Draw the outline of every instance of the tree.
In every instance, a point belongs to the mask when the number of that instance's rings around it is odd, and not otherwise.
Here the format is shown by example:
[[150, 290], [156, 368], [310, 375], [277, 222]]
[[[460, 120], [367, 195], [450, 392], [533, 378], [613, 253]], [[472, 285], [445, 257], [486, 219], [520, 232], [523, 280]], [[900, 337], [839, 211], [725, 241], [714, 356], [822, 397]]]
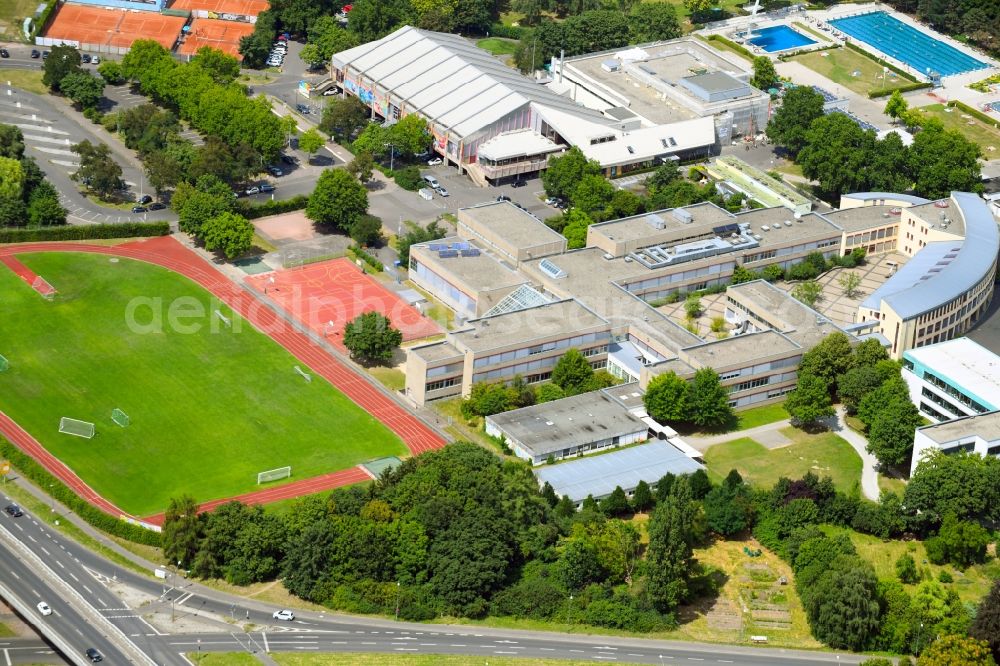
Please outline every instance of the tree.
[[65, 224], [67, 212], [60, 203], [58, 193], [54, 187], [47, 181], [43, 181], [32, 190], [28, 198], [27, 209], [29, 225], [33, 227], [59, 225]]
[[963, 569], [985, 560], [990, 537], [988, 532], [978, 524], [970, 521], [960, 521], [952, 514], [948, 514], [944, 518], [937, 536], [925, 541], [929, 561], [935, 564], [951, 563]]
[[938, 525], [946, 514], [953, 514], [960, 520], [1000, 520], [1000, 460], [993, 457], [963, 452], [947, 455], [935, 450], [919, 461], [904, 494], [904, 502], [910, 512], [916, 512], [925, 522], [927, 528], [932, 529]]
[[359, 152], [346, 167], [347, 171], [356, 177], [362, 183], [366, 183], [372, 178], [374, 167], [374, 161], [370, 153], [364, 152]]
[[360, 315], [346, 325], [343, 338], [344, 345], [351, 353], [353, 357], [370, 364], [389, 361], [402, 341], [402, 335], [400, 331], [394, 328], [388, 318], [378, 312], [370, 311]]
[[889, 132], [883, 139], [876, 141], [875, 147], [867, 165], [865, 181], [868, 187], [875, 191], [901, 191], [909, 189], [914, 181], [910, 171], [909, 150], [897, 132]]
[[839, 399], [849, 414], [857, 414], [858, 407], [864, 397], [869, 393], [877, 389], [884, 382], [886, 378], [882, 372], [871, 364], [865, 363], [858, 363], [857, 367], [851, 369], [836, 380]]
[[104, 60], [98, 65], [97, 70], [99, 74], [104, 80], [107, 85], [120, 85], [125, 82], [125, 77], [120, 63], [112, 60]]
[[920, 578], [913, 557], [907, 553], [903, 553], [895, 562], [895, 572], [900, 581], [905, 584], [915, 584]]
[[852, 350], [850, 341], [844, 333], [836, 332], [828, 335], [814, 347], [803, 355], [798, 372], [814, 375], [825, 380], [828, 386], [835, 385], [836, 378], [847, 371], [852, 365]]
[[60, 88], [63, 94], [70, 99], [81, 109], [87, 109], [96, 108], [103, 95], [104, 83], [85, 70], [67, 73], [60, 82]]
[[0, 124], [0, 157], [4, 157], [12, 159], [19, 160], [23, 157], [25, 148], [23, 134], [19, 128], [13, 125], [4, 124]]
[[181, 180], [183, 173], [183, 167], [173, 155], [166, 151], [149, 153], [144, 159], [144, 169], [147, 180], [159, 195], [173, 187]]
[[80, 164], [78, 170], [73, 174], [72, 178], [83, 183], [87, 189], [95, 193], [104, 200], [123, 187], [122, 177], [122, 170], [112, 157], [110, 149], [106, 144], [91, 144], [87, 139], [83, 142], [73, 145], [72, 150], [80, 156]]
[[171, 199], [171, 207], [178, 213], [180, 230], [200, 238], [202, 226], [209, 220], [233, 209], [233, 198], [229, 187], [214, 175], [202, 175], [193, 186], [188, 183], [180, 183]]
[[312, 128], [301, 134], [299, 138], [299, 147], [309, 155], [309, 161], [312, 161], [315, 152], [325, 145], [325, 141], [316, 129]]
[[813, 634], [818, 640], [836, 649], [864, 650], [879, 632], [880, 609], [876, 593], [877, 579], [871, 565], [856, 556], [838, 555], [830, 564], [828, 568], [810, 588], [802, 590], [803, 602]]
[[366, 152], [377, 158], [382, 158], [388, 152], [390, 140], [389, 131], [379, 123], [369, 122], [364, 128], [353, 143], [354, 150], [360, 152]]
[[192, 497], [186, 495], [171, 499], [165, 514], [162, 534], [163, 538], [163, 554], [168, 563], [191, 567], [198, 550], [199, 541], [201, 536], [201, 522], [197, 513], [198, 505]]
[[779, 80], [773, 62], [769, 56], [758, 56], [753, 59], [753, 76], [751, 79], [751, 85], [761, 90], [766, 91], [776, 86]]
[[827, 382], [823, 379], [814, 375], [800, 372], [795, 389], [788, 394], [785, 403], [785, 408], [791, 416], [795, 424], [801, 427], [812, 427], [821, 419], [833, 416], [834, 411]]
[[976, 612], [974, 620], [969, 632], [972, 637], [987, 643], [993, 655], [995, 661], [1000, 660], [1000, 579], [996, 579], [989, 592], [980, 602]]
[[924, 650], [917, 661], [917, 666], [996, 666], [986, 642], [963, 636], [955, 635], [946, 635], [940, 637]]
[[639, 513], [647, 511], [654, 505], [654, 498], [648, 484], [644, 480], [640, 480], [637, 485], [634, 491], [631, 503], [633, 511]]
[[271, 48], [272, 41], [275, 33], [273, 27], [267, 20], [262, 20], [263, 16], [272, 13], [266, 10], [259, 16], [253, 33], [240, 37], [238, 50], [243, 59], [244, 67], [259, 69], [264, 66]]
[[677, 496], [672, 495], [666, 500], [657, 504], [648, 525], [647, 570], [647, 592], [655, 608], [662, 613], [670, 613], [688, 597], [688, 585], [692, 561], [691, 534], [684, 517], [682, 502]]
[[562, 233], [567, 238], [567, 249], [579, 249], [586, 246], [586, 239], [589, 227], [593, 222], [592, 218], [581, 210], [575, 208], [571, 208], [562, 215], [565, 225], [562, 229]]
[[719, 427], [729, 422], [734, 418], [732, 409], [729, 404], [729, 395], [727, 390], [721, 386], [718, 373], [710, 368], [700, 368], [695, 374], [689, 388], [688, 403], [691, 412], [690, 421], [696, 425], [703, 427]]
[[389, 128], [388, 139], [397, 153], [407, 157], [427, 150], [431, 142], [426, 120], [418, 114], [412, 113], [404, 117]]
[[350, 15], [349, 29], [356, 34], [362, 43], [373, 41], [382, 37], [391, 32], [399, 26], [404, 24], [412, 17], [413, 9], [410, 3], [403, 0], [360, 0], [354, 3]]
[[587, 360], [577, 348], [571, 348], [562, 355], [552, 370], [551, 381], [563, 389], [568, 396], [574, 395], [587, 391], [594, 375], [594, 371]]
[[723, 484], [713, 488], [708, 492], [703, 501], [706, 519], [709, 529], [716, 533], [727, 537], [741, 533], [748, 529], [751, 524], [753, 516], [753, 500], [751, 490], [744, 482], [736, 469], [730, 471]]
[[16, 159], [5, 157], [0, 157], [0, 199], [13, 200], [22, 200], [24, 193], [24, 183], [25, 177], [24, 170], [20, 161]]
[[874, 131], [862, 129], [853, 119], [842, 113], [831, 113], [814, 120], [805, 134], [804, 144], [795, 159], [802, 168], [803, 176], [817, 181], [824, 199], [835, 200], [845, 192], [861, 191], [867, 188], [869, 172], [866, 168], [876, 153], [876, 137]]
[[574, 146], [560, 156], [550, 159], [547, 169], [542, 173], [542, 182], [548, 196], [570, 199], [577, 187], [586, 175], [600, 175], [601, 171], [600, 164], [593, 160], [588, 160], [580, 149]]
[[853, 271], [847, 271], [838, 277], [838, 284], [842, 289], [845, 296], [849, 298], [856, 298], [858, 288], [860, 285], [862, 280], [859, 274]]
[[605, 573], [601, 568], [596, 547], [590, 539], [585, 537], [577, 537], [569, 540], [560, 555], [556, 565], [557, 575], [566, 589], [575, 592], [582, 590], [588, 584], [601, 581], [605, 577]]
[[61, 91], [61, 83], [66, 76], [72, 73], [79, 73], [83, 71], [80, 66], [81, 62], [80, 53], [75, 47], [64, 45], [51, 46], [50, 56], [43, 62], [43, 74], [42, 83], [55, 92]]
[[888, 100], [885, 104], [885, 108], [882, 112], [894, 120], [898, 120], [904, 116], [910, 107], [899, 90], [893, 90]]
[[633, 42], [640, 43], [673, 39], [681, 36], [682, 31], [674, 5], [667, 3], [647, 3], [641, 2], [634, 5], [629, 12], [628, 21]]
[[684, 308], [687, 318], [691, 319], [695, 319], [701, 315], [702, 309], [700, 298], [697, 293], [691, 293], [685, 298]]
[[343, 27], [334, 16], [320, 16], [310, 27], [308, 31], [308, 42], [300, 53], [300, 59], [308, 64], [319, 63], [328, 64], [333, 54], [352, 48], [360, 43], [356, 35]]
[[377, 217], [368, 214], [364, 214], [355, 219], [349, 230], [349, 234], [354, 242], [361, 246], [374, 246], [379, 244], [382, 239], [382, 221]]
[[909, 150], [910, 168], [915, 184], [915, 190], [918, 195], [932, 199], [946, 197], [953, 191], [979, 192], [982, 188], [979, 147], [955, 130], [946, 130], [938, 121], [927, 121], [920, 132], [916, 134]]
[[686, 421], [689, 415], [688, 399], [689, 395], [689, 387], [688, 382], [671, 371], [653, 377], [649, 382], [643, 400], [647, 412], [652, 418], [661, 423], [676, 423]]
[[321, 130], [339, 140], [353, 137], [365, 127], [370, 122], [370, 110], [356, 97], [331, 97], [323, 111], [321, 122], [319, 126]]
[[349, 231], [355, 221], [368, 210], [368, 195], [364, 187], [343, 169], [327, 169], [320, 176], [306, 208], [306, 216], [319, 224], [331, 226], [344, 231]]
[[808, 86], [798, 86], [784, 93], [781, 105], [771, 118], [767, 127], [768, 137], [775, 143], [785, 148], [794, 156], [806, 145], [806, 134], [813, 122], [823, 116], [824, 99], [822, 94]]
[[231, 83], [239, 76], [240, 68], [240, 63], [237, 58], [222, 51], [208, 46], [200, 47], [191, 62], [208, 73], [216, 83], [225, 84]]
[[409, 267], [409, 249], [413, 244], [427, 242], [444, 238], [446, 234], [446, 230], [439, 225], [436, 221], [432, 222], [426, 227], [422, 227], [412, 222], [405, 221], [406, 231], [397, 238], [397, 247], [396, 247], [401, 265], [405, 267]]
[[583, 211], [593, 218], [604, 219], [604, 213], [616, 191], [614, 186], [601, 175], [588, 174], [583, 176], [574, 189], [570, 199], [573, 206]]
[[624, 491], [620, 486], [616, 486], [612, 493], [607, 497], [602, 499], [599, 505], [602, 512], [609, 517], [616, 517], [628, 513], [630, 508], [627, 497]]
[[199, 235], [208, 251], [221, 251], [228, 259], [232, 259], [245, 253], [253, 247], [254, 226], [247, 219], [240, 215], [228, 211], [205, 221], [200, 230]]
[[592, 10], [568, 16], [562, 24], [566, 47], [566, 55], [574, 55], [612, 49], [628, 45], [629, 36], [629, 25], [624, 13], [618, 11]]
[[867, 450], [874, 455], [883, 467], [899, 467], [909, 462], [912, 451], [915, 429], [922, 424], [923, 420], [915, 406], [908, 400], [898, 400], [882, 406], [868, 425], [867, 433], [868, 441]]

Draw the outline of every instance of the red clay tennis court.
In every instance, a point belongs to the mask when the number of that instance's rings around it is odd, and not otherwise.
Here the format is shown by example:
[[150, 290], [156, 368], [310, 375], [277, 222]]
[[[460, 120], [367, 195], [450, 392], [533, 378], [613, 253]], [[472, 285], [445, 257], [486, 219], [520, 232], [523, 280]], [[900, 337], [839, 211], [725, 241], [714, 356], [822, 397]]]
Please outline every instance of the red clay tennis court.
[[270, 7], [268, 0], [176, 0], [170, 4], [170, 9], [176, 9], [192, 11], [201, 10], [218, 14], [231, 14], [247, 16], [256, 16]]
[[239, 43], [241, 38], [252, 33], [254, 29], [253, 25], [249, 23], [201, 18], [195, 18], [177, 51], [178, 55], [189, 56], [195, 55], [200, 48], [207, 46], [217, 49], [242, 60], [242, 55], [239, 54]]
[[345, 324], [364, 312], [374, 310], [388, 317], [393, 325], [401, 331], [404, 341], [419, 339], [442, 333], [438, 325], [392, 292], [364, 273], [348, 259], [341, 258], [304, 267], [247, 277], [245, 282], [269, 298], [313, 331], [322, 336], [339, 348], [343, 350], [342, 335]]
[[155, 12], [123, 10], [72, 4], [62, 4], [57, 9], [54, 18], [43, 36], [49, 39], [78, 43], [82, 45], [128, 48], [138, 39], [153, 39], [168, 49], [172, 49], [187, 19], [183, 17], [167, 16]]

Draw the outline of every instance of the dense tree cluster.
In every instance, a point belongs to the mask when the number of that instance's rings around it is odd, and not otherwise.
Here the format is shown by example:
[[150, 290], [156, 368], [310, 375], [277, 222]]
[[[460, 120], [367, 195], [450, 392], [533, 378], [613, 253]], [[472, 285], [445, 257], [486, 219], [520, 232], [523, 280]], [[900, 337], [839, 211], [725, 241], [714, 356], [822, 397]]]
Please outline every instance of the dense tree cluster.
[[82, 67], [80, 53], [74, 46], [56, 45], [51, 48], [50, 55], [43, 64], [43, 75], [42, 82], [54, 93], [60, 93], [74, 102], [78, 108], [86, 110], [95, 109], [103, 96], [104, 81]]
[[24, 154], [25, 147], [23, 134], [19, 128], [12, 125], [0, 124], [0, 227], [13, 226], [35, 227], [65, 224], [67, 211], [60, 204], [58, 194], [54, 187], [47, 181], [34, 159]]
[[946, 196], [953, 190], [976, 191], [981, 190], [978, 146], [956, 131], [947, 129], [938, 120], [891, 105], [887, 109], [904, 118], [916, 133], [912, 146], [905, 146], [897, 133], [891, 133], [880, 141], [873, 130], [866, 130], [844, 113], [823, 114], [823, 95], [809, 87], [799, 86], [785, 93], [782, 104], [772, 117], [767, 128], [768, 137], [788, 152], [802, 168], [804, 176], [817, 181], [820, 195], [834, 203], [842, 193], [858, 191], [914, 191], [919, 195], [934, 199]]
[[729, 393], [720, 383], [719, 375], [712, 368], [702, 368], [697, 371], [689, 382], [684, 380], [671, 371], [657, 376], [650, 380], [643, 398], [645, 406], [650, 416], [660, 422], [666, 424], [695, 426], [701, 428], [717, 428], [733, 422], [734, 416], [733, 410], [729, 405]]
[[229, 186], [213, 174], [203, 174], [192, 184], [184, 181], [178, 185], [171, 200], [171, 207], [178, 213], [180, 229], [203, 242], [209, 251], [219, 251], [229, 259], [242, 255], [253, 246], [254, 228], [250, 222], [235, 212], [234, 199]]

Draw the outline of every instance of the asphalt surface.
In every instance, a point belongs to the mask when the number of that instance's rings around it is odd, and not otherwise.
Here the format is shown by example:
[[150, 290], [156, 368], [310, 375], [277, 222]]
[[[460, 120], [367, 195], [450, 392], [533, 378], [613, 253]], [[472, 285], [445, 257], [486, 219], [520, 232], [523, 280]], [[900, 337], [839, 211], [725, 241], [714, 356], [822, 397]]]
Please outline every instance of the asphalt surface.
[[7, 664], [14, 666], [21, 664], [65, 664], [64, 659], [59, 655], [45, 642], [34, 638], [1, 638], [0, 643], [0, 663]]
[[[147, 578], [116, 565], [57, 533], [28, 513], [17, 519], [4, 513], [0, 515], [0, 529], [5, 528], [47, 563], [50, 569], [159, 664], [187, 664], [181, 654], [201, 651], [362, 652], [575, 658], [599, 661], [657, 664], [690, 662], [752, 666], [785, 665], [855, 664], [864, 659], [856, 655], [565, 634], [447, 625], [430, 625], [303, 611], [291, 623], [273, 620], [274, 606], [225, 594], [181, 578], [175, 588], [171, 579]], [[103, 651], [99, 636], [88, 634], [87, 622], [40, 581], [38, 574], [28, 569], [12, 569], [20, 576], [18, 592], [33, 605], [44, 598], [53, 608], [55, 621], [68, 622], [69, 636], [76, 636], [82, 650], [93, 642]], [[153, 627], [142, 616], [158, 610], [169, 614], [172, 601], [178, 618], [196, 616], [221, 629], [215, 633], [189, 633], [167, 634]], [[129, 586], [156, 599], [140, 609], [130, 608], [106, 586], [113, 581]], [[0, 548], [0, 560], [6, 568], [11, 555]], [[0, 492], [5, 507], [11, 500]]]

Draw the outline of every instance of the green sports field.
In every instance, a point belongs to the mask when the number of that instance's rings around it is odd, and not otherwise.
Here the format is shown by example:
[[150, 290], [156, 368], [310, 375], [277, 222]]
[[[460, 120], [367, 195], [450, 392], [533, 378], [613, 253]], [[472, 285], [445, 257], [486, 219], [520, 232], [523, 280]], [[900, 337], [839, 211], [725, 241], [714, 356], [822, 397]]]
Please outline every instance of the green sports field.
[[[0, 374], [0, 407], [104, 497], [136, 516], [162, 512], [170, 498], [186, 492], [203, 501], [257, 490], [256, 473], [291, 464], [294, 480], [342, 469], [373, 458], [403, 455], [407, 451], [396, 435], [317, 375], [308, 383], [292, 370], [300, 362], [187, 279], [160, 267], [101, 255], [46, 253], [17, 256], [24, 264], [49, 281], [60, 294], [50, 303], [0, 264], [0, 353], [10, 359], [10, 369]], [[94, 422], [98, 433], [90, 440], [59, 434], [58, 423], [63, 416]], [[127, 320], [149, 325], [154, 310], [162, 312], [163, 325], [155, 332], [138, 332]], [[109, 419], [113, 408], [125, 410], [132, 424], [122, 429]], [[217, 308], [233, 321], [229, 329], [212, 313]], [[170, 319], [171, 306], [175, 315], [200, 311], [202, 315]]]

